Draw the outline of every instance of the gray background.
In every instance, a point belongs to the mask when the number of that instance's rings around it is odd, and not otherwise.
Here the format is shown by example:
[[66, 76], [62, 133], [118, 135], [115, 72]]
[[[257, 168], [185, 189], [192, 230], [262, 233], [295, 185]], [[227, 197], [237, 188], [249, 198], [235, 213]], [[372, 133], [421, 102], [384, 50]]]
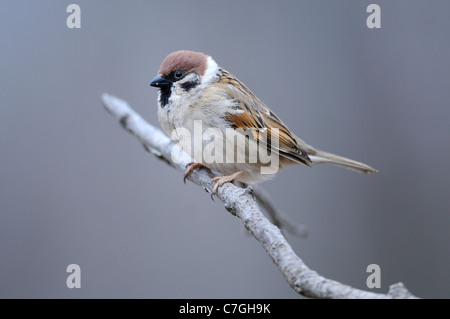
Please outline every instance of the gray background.
[[[307, 224], [311, 235], [306, 239], [286, 236], [294, 249], [309, 266], [325, 276], [366, 290], [367, 265], [375, 263], [381, 266], [382, 288], [373, 290], [386, 293], [390, 284], [400, 281], [420, 297], [450, 297], [450, 213], [450, 123], [450, 53], [450, 1], [329, 1], [76, 1], [81, 7], [81, 30], [71, 30], [66, 27], [66, 8], [71, 1], [1, 1], [0, 6], [0, 111], [0, 297], [41, 297], [76, 298], [80, 297], [197, 298], [298, 298], [258, 243], [245, 233], [240, 221], [225, 211], [220, 203], [192, 184], [183, 185], [181, 174], [150, 155], [104, 111], [99, 96], [105, 91], [125, 99], [152, 124], [156, 125], [156, 90], [148, 85], [166, 54], [179, 49], [202, 51], [212, 55], [218, 63], [241, 79], [301, 137], [317, 147], [368, 163], [380, 170], [380, 174], [367, 176], [333, 166], [289, 167], [263, 186], [283, 210], [300, 223]], [[372, 31], [366, 27], [366, 6], [373, 2], [380, 4], [382, 29]], [[73, 262], [81, 266], [81, 289], [66, 288], [66, 267]]]

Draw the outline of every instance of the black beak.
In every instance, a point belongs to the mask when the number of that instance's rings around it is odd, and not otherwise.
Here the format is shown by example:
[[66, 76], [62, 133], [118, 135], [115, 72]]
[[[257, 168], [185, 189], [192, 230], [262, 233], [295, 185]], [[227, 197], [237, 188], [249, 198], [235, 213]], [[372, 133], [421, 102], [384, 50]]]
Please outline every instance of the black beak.
[[172, 85], [172, 82], [169, 80], [164, 78], [159, 75], [158, 75], [151, 81], [150, 86], [162, 88], [167, 87]]

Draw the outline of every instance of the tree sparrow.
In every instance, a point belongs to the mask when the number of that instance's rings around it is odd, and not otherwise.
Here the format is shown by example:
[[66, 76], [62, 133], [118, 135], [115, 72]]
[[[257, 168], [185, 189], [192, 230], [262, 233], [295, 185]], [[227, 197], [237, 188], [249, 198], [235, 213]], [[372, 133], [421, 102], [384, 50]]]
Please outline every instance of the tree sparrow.
[[[378, 172], [374, 168], [362, 163], [343, 157], [319, 150], [307, 144], [299, 138], [261, 101], [238, 79], [216, 64], [212, 57], [202, 53], [189, 51], [179, 51], [169, 54], [163, 61], [155, 78], [151, 81], [150, 85], [159, 88], [158, 101], [158, 118], [164, 132], [175, 141], [184, 140], [183, 149], [191, 149], [192, 143], [186, 137], [174, 132], [184, 129], [191, 134], [195, 134], [195, 124], [201, 122], [201, 134], [212, 128], [223, 133], [225, 137], [221, 140], [216, 137], [211, 143], [216, 147], [216, 151], [225, 149], [232, 144], [232, 149], [238, 156], [243, 155], [244, 161], [205, 161], [194, 156], [195, 163], [190, 163], [185, 176], [187, 176], [197, 167], [204, 166], [223, 175], [214, 178], [215, 185], [213, 194], [226, 182], [240, 181], [249, 184], [261, 182], [274, 176], [276, 170], [269, 173], [263, 173], [261, 169], [265, 166], [260, 159], [251, 161], [250, 143], [252, 143], [279, 157], [276, 169], [295, 164], [311, 165], [322, 163], [330, 163], [365, 173]], [[225, 134], [229, 130], [241, 132], [246, 138], [236, 145], [234, 137], [230, 137]], [[202, 139], [202, 149], [208, 141]]]

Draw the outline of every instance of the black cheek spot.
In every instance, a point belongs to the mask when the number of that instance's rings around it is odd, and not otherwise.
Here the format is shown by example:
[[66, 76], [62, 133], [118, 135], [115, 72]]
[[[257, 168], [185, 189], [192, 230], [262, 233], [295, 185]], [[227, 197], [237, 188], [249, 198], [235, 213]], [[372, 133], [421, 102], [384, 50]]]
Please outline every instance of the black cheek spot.
[[188, 92], [190, 90], [198, 85], [199, 85], [199, 81], [197, 80], [193, 81], [188, 81], [181, 84], [181, 88]]

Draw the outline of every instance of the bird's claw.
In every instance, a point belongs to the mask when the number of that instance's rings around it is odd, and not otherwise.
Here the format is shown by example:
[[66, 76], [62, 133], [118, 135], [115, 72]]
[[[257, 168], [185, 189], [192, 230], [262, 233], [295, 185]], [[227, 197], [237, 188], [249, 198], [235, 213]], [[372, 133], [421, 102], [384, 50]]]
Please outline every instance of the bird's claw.
[[186, 185], [186, 180], [189, 175], [190, 175], [193, 170], [197, 168], [204, 167], [203, 165], [198, 163], [192, 162], [191, 162], [187, 164], [185, 168], [187, 169], [187, 170], [184, 176], [183, 181]]
[[217, 194], [218, 189], [226, 183], [230, 182], [233, 183], [243, 172], [244, 171], [239, 171], [235, 173], [227, 176], [217, 176], [212, 179], [213, 182], [215, 182], [214, 188], [213, 189], [212, 194]]

